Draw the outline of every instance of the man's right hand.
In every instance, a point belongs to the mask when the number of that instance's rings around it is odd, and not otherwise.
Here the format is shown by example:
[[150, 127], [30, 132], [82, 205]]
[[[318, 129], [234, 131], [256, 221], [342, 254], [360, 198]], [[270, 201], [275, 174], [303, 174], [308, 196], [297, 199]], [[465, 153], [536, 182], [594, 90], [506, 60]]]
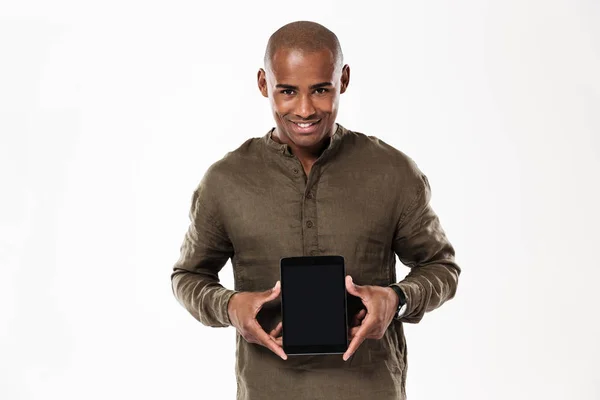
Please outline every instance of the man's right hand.
[[258, 322], [256, 316], [264, 304], [277, 298], [280, 293], [280, 283], [278, 280], [273, 288], [262, 292], [239, 292], [234, 294], [230, 299], [228, 305], [228, 312], [231, 323], [245, 340], [250, 343], [255, 343], [266, 347], [286, 361], [287, 357], [282, 347], [282, 341], [280, 335], [282, 328], [281, 321], [276, 328], [272, 330], [270, 334], [266, 333]]

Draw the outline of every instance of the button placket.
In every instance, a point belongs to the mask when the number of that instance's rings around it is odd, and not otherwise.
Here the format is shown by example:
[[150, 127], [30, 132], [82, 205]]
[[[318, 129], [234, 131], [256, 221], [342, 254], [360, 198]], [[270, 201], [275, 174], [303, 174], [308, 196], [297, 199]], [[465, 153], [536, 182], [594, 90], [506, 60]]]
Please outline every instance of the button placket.
[[315, 196], [319, 179], [319, 167], [318, 162], [313, 165], [307, 180], [307, 184], [304, 188], [304, 201], [301, 202], [303, 208], [302, 212], [303, 222], [304, 254], [314, 256], [319, 255], [318, 244], [318, 229], [317, 206]]

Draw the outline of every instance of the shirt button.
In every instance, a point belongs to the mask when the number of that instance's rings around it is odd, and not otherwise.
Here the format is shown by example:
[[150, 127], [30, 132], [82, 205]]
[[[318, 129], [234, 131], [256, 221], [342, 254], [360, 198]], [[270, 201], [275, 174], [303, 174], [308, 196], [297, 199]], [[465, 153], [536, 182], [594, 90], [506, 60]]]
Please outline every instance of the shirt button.
[[311, 193], [308, 193], [306, 196], [307, 199], [312, 199], [313, 197]]
[[309, 228], [313, 227], [313, 225], [312, 221], [307, 221], [306, 226]]
[[296, 168], [294, 168], [293, 171], [296, 175], [297, 174], [299, 173], [299, 170]]

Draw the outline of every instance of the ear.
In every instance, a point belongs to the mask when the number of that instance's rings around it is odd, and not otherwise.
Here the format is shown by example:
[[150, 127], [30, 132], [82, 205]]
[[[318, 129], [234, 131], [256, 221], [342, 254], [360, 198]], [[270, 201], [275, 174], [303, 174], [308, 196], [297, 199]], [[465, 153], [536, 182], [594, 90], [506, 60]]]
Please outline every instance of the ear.
[[348, 64], [345, 64], [342, 70], [341, 82], [341, 86], [340, 93], [344, 93], [346, 90], [349, 84], [350, 78], [350, 68]]
[[266, 73], [264, 69], [260, 68], [257, 75], [257, 81], [258, 87], [261, 93], [264, 97], [268, 97], [267, 83], [266, 78]]

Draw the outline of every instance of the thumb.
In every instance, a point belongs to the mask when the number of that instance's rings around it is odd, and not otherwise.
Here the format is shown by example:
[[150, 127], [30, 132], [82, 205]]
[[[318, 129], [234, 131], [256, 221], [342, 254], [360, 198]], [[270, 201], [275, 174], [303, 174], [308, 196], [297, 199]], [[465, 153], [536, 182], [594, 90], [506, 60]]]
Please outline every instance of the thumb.
[[346, 275], [346, 287], [348, 292], [353, 295], [359, 297], [359, 286], [355, 284], [354, 283], [352, 278], [349, 274], [347, 277]]
[[274, 287], [270, 289], [265, 292], [266, 295], [265, 302], [270, 301], [278, 297], [280, 292], [280, 281], [278, 280], [274, 286]]

